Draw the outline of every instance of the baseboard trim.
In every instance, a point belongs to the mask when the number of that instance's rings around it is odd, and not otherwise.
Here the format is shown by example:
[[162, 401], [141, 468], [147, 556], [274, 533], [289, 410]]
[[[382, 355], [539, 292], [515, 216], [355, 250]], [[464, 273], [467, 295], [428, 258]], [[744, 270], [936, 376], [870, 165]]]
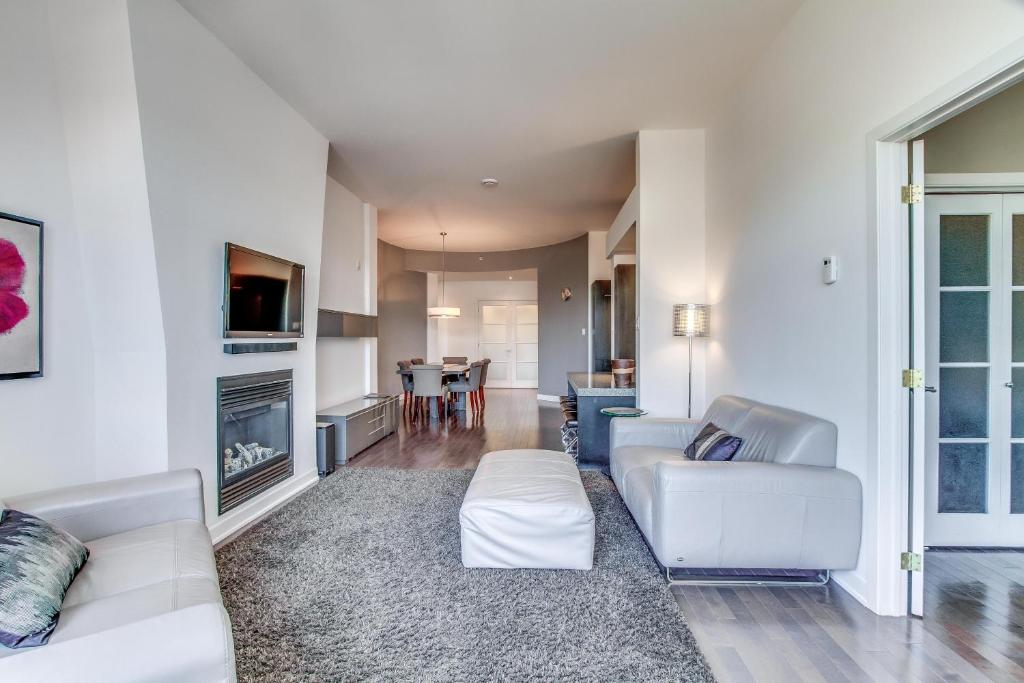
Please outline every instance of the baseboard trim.
[[537, 398], [538, 401], [547, 402], [559, 403], [561, 397], [551, 395], [547, 395], [538, 393]]
[[320, 477], [314, 468], [304, 473], [292, 477], [249, 503], [239, 507], [220, 517], [209, 528], [215, 548], [226, 544], [271, 513], [317, 483]]

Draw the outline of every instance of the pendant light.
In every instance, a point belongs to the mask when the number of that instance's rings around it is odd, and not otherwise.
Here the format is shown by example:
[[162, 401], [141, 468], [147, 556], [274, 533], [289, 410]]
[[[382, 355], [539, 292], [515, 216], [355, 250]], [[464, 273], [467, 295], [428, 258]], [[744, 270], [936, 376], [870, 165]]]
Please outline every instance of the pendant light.
[[461, 316], [461, 311], [459, 307], [446, 307], [444, 303], [445, 279], [446, 266], [445, 261], [445, 244], [446, 232], [441, 232], [442, 244], [442, 261], [440, 306], [430, 307], [427, 310], [429, 318], [443, 319], [444, 318], [457, 318]]

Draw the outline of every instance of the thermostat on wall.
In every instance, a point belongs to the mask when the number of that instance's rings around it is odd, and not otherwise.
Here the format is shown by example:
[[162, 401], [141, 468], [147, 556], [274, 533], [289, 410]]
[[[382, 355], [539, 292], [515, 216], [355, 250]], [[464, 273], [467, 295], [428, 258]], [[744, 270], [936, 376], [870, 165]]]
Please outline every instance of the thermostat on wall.
[[838, 274], [837, 259], [833, 256], [828, 256], [823, 259], [823, 282], [828, 285], [833, 284], [838, 280]]

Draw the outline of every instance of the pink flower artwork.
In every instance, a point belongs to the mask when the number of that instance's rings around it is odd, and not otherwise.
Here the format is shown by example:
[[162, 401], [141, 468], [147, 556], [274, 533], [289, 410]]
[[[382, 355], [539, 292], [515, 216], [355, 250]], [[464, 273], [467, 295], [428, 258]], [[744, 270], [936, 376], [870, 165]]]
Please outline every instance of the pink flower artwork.
[[8, 240], [0, 239], [0, 335], [7, 334], [29, 315], [29, 307], [20, 295], [24, 279], [26, 267], [25, 262], [15, 245]]

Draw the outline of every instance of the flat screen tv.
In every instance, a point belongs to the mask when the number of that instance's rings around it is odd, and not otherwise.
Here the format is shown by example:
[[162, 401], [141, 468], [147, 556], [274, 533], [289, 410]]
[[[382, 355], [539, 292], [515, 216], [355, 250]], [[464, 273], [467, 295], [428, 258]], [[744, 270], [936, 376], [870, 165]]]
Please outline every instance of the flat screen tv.
[[304, 266], [230, 243], [225, 243], [225, 258], [224, 337], [303, 337], [303, 298]]

